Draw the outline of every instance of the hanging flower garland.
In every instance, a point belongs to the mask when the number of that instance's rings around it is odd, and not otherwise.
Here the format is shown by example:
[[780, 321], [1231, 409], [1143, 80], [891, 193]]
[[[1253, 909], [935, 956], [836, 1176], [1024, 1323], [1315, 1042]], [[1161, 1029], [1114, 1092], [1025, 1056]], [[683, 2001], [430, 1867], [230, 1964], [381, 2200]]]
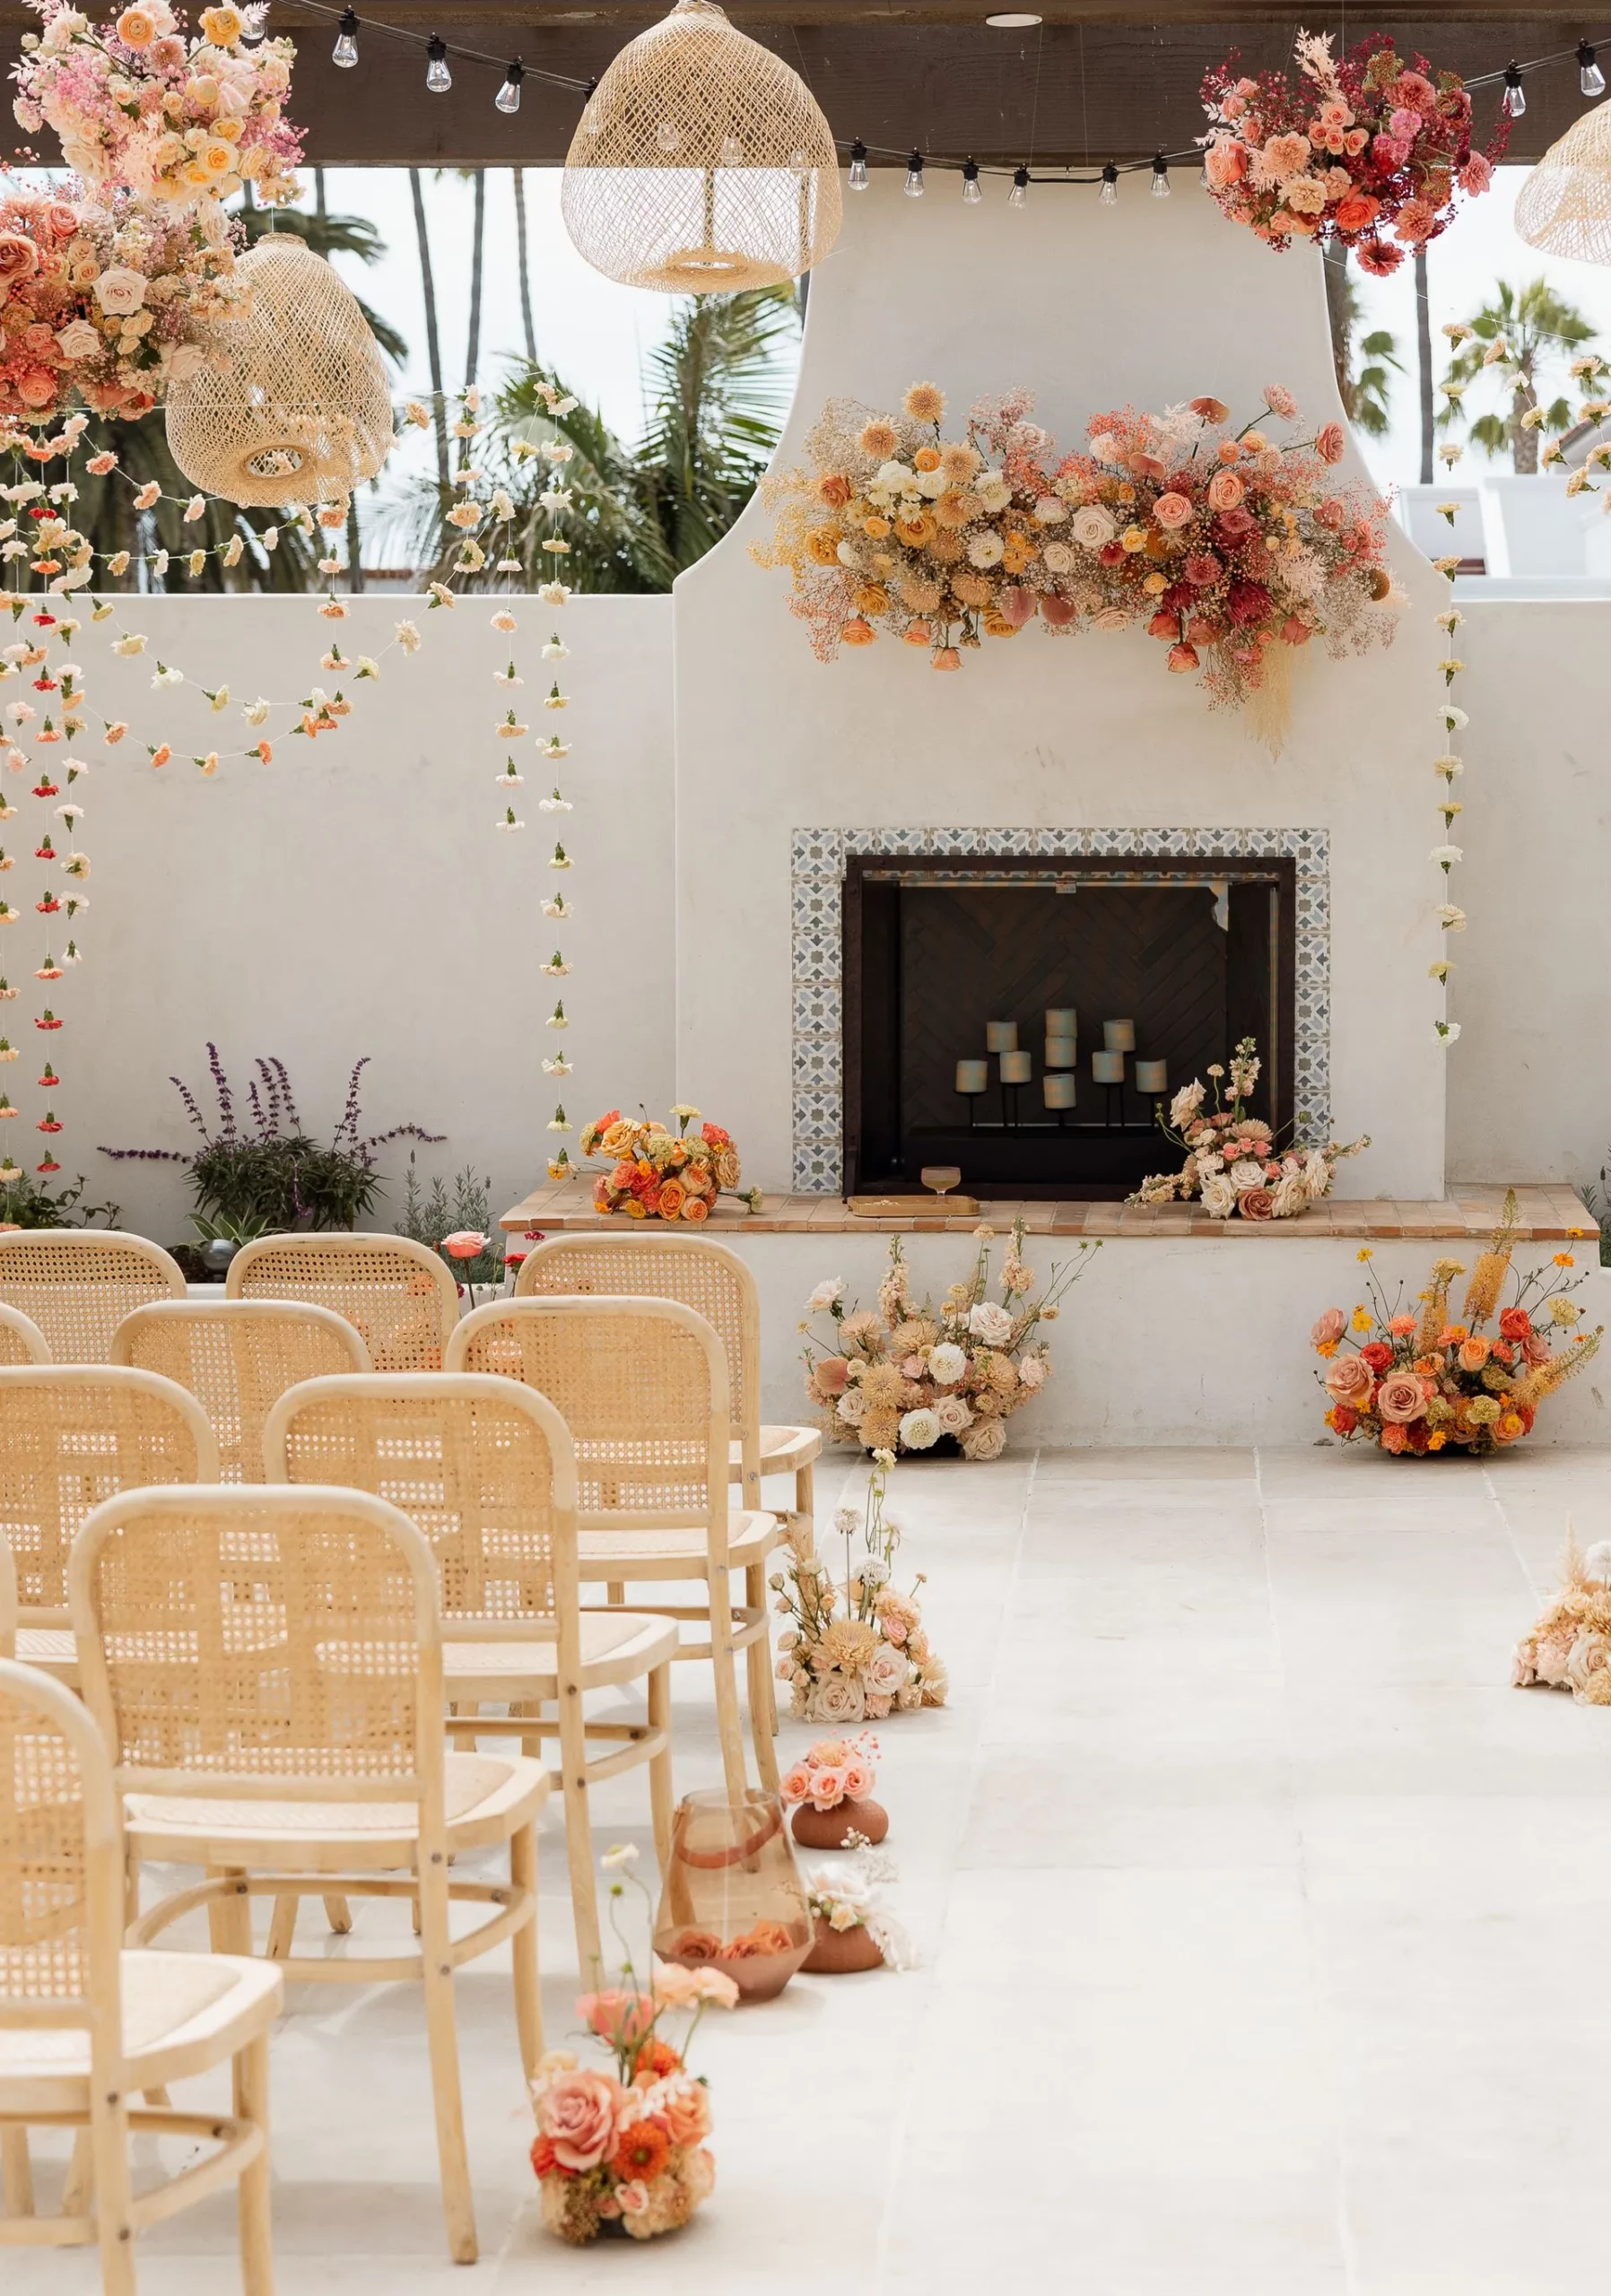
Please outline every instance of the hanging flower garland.
[[[1438, 804], [1442, 832], [1428, 857], [1441, 871], [1442, 897], [1436, 912], [1441, 929], [1445, 935], [1466, 930], [1466, 911], [1450, 899], [1451, 869], [1464, 859], [1463, 848], [1451, 841], [1455, 822], [1464, 808], [1453, 796], [1453, 785], [1464, 770], [1463, 759], [1453, 749], [1454, 737], [1469, 724], [1467, 713], [1452, 700], [1452, 687], [1466, 665], [1456, 651], [1456, 633], [1465, 619], [1452, 603], [1437, 616], [1437, 624], [1443, 636], [1445, 652], [1438, 665], [1446, 690], [1438, 712], [1444, 736], [1442, 752], [1433, 761], [1433, 772], [1444, 785]], [[1460, 1036], [1459, 1023], [1448, 1018], [1447, 985], [1454, 961], [1441, 955], [1429, 970], [1444, 991], [1444, 1011], [1433, 1022], [1437, 1040], [1446, 1048]], [[1433, 562], [1452, 587], [1458, 570], [1459, 559], [1445, 557]]]

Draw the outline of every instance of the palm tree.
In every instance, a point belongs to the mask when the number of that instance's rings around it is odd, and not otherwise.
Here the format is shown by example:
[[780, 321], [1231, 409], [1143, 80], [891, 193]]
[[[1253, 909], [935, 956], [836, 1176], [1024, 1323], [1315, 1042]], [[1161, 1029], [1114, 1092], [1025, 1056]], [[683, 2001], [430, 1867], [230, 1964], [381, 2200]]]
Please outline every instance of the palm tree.
[[[1377, 328], [1354, 344], [1361, 311], [1358, 291], [1346, 268], [1346, 249], [1339, 246], [1325, 249], [1325, 277], [1336, 378], [1345, 413], [1355, 428], [1368, 436], [1381, 437], [1389, 427], [1391, 373], [1403, 371], [1396, 354], [1396, 339], [1390, 331]], [[1356, 350], [1365, 363], [1355, 364]]]
[[450, 487], [448, 431], [433, 274], [420, 170], [411, 167], [409, 174], [421, 270], [440, 483], [444, 491]]
[[[1538, 469], [1538, 430], [1564, 431], [1572, 422], [1572, 410], [1564, 394], [1543, 403], [1551, 369], [1595, 335], [1597, 329], [1541, 277], [1517, 290], [1500, 279], [1490, 300], [1463, 326], [1443, 386], [1447, 403], [1437, 422], [1446, 430], [1467, 423], [1471, 440], [1492, 458], [1510, 450], [1514, 472], [1531, 474]], [[1465, 406], [1465, 393], [1489, 376], [1499, 387], [1502, 410], [1471, 418]]]
[[485, 216], [485, 170], [478, 169], [472, 171], [474, 178], [474, 213], [471, 279], [466, 378], [466, 392], [475, 386], [478, 377], [482, 315]]
[[[651, 405], [646, 434], [635, 448], [619, 439], [598, 413], [579, 404], [561, 417], [548, 415], [537, 386], [547, 381], [569, 396], [558, 377], [535, 361], [522, 362], [498, 396], [476, 458], [492, 483], [503, 485], [517, 505], [510, 545], [532, 584], [551, 574], [541, 544], [553, 526], [538, 500], [550, 465], [529, 457], [529, 449], [557, 436], [574, 449], [563, 476], [588, 514], [568, 532], [572, 547], [565, 570], [586, 590], [618, 592], [663, 592], [736, 523], [775, 448], [790, 394], [790, 377], [777, 354], [797, 328], [794, 297], [786, 287], [688, 300], [675, 306], [670, 333], [646, 361], [645, 387]], [[417, 562], [442, 565], [456, 551], [457, 538], [442, 523], [452, 491], [428, 486], [416, 500], [410, 531]]]
[[535, 365], [537, 358], [532, 306], [528, 259], [527, 223], [523, 169], [512, 170], [514, 200], [518, 238], [518, 281], [527, 361]]

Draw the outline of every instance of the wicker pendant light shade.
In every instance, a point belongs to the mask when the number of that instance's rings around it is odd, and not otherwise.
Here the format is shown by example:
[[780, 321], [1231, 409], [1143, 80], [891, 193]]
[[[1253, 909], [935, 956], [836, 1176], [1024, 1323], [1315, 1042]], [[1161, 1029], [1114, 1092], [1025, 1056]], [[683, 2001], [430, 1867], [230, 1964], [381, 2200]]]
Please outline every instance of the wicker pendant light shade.
[[237, 274], [252, 283], [251, 301], [243, 317], [218, 326], [208, 359], [193, 374], [170, 385], [167, 397], [167, 436], [175, 461], [193, 485], [239, 505], [270, 507], [338, 497], [379, 470], [393, 443], [394, 426], [388, 383], [380, 352], [356, 300], [327, 264], [294, 234], [266, 235], [241, 261]]
[[1515, 208], [1515, 227], [1520, 239], [1544, 252], [1611, 265], [1611, 100], [1584, 114], [1531, 170], [1521, 188]]
[[840, 227], [841, 200], [837, 156], [827, 122], [805, 83], [785, 62], [734, 29], [715, 0], [678, 0], [670, 16], [628, 45], [610, 65], [587, 105], [567, 156], [562, 208], [570, 239], [593, 267], [623, 283], [675, 292], [730, 291], [783, 283], [807, 271], [832, 248]]

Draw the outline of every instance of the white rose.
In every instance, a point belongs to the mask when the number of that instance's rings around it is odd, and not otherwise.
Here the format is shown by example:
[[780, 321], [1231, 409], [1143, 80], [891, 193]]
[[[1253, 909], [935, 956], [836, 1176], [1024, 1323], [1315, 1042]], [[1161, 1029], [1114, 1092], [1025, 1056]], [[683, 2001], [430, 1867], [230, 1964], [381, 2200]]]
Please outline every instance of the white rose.
[[895, 1646], [882, 1642], [863, 1671], [862, 1682], [865, 1693], [894, 1700], [911, 1679], [912, 1663]]
[[173, 380], [183, 381], [193, 376], [205, 364], [205, 353], [196, 344], [180, 344], [174, 349], [169, 361], [169, 374]]
[[833, 1278], [819, 1283], [809, 1296], [806, 1305], [809, 1311], [819, 1312], [830, 1309], [843, 1295], [845, 1288], [844, 1279]]
[[987, 1300], [973, 1307], [969, 1315], [969, 1326], [973, 1335], [989, 1346], [1000, 1347], [1008, 1344], [1012, 1336], [1013, 1319], [1005, 1309]]
[[942, 1431], [939, 1422], [933, 1411], [925, 1407], [912, 1410], [903, 1415], [899, 1423], [899, 1433], [901, 1443], [908, 1450], [919, 1450], [931, 1448]]
[[1231, 1167], [1230, 1178], [1238, 1190], [1263, 1186], [1265, 1176], [1262, 1166], [1250, 1159], [1242, 1158]]
[[976, 570], [987, 570], [997, 564], [1004, 556], [1004, 544], [999, 535], [988, 531], [972, 537], [968, 545], [968, 558]]
[[1231, 1180], [1223, 1173], [1214, 1173], [1204, 1181], [1201, 1191], [1201, 1198], [1205, 1210], [1213, 1217], [1228, 1218], [1235, 1208], [1236, 1190]]
[[1582, 1629], [1576, 1636], [1566, 1661], [1566, 1678], [1576, 1698], [1581, 1702], [1603, 1702], [1590, 1695], [1596, 1677], [1605, 1674], [1611, 1665], [1611, 1643], [1606, 1637], [1589, 1629]]
[[92, 356], [101, 349], [101, 338], [97, 329], [83, 318], [75, 318], [57, 333], [56, 341], [65, 358], [74, 362]]
[[1025, 1357], [1018, 1367], [1020, 1383], [1032, 1392], [1041, 1387], [1049, 1375], [1049, 1366], [1045, 1357], [1036, 1354], [1030, 1354]]
[[113, 316], [128, 316], [140, 309], [144, 302], [147, 283], [144, 274], [126, 266], [112, 266], [103, 273], [96, 283], [94, 291], [97, 300], [103, 310]]
[[1042, 553], [1043, 561], [1048, 570], [1055, 575], [1063, 575], [1073, 571], [1076, 562], [1074, 552], [1065, 544], [1053, 543], [1047, 545]]
[[1075, 541], [1088, 551], [1097, 551], [1116, 537], [1117, 525], [1110, 511], [1098, 505], [1086, 505], [1075, 513], [1070, 529]]
[[977, 481], [973, 490], [987, 510], [994, 512], [1006, 509], [1011, 500], [1011, 490], [1006, 482], [997, 475], [992, 474]]
[[1000, 1456], [1006, 1442], [1005, 1423], [997, 1416], [978, 1420], [962, 1438], [962, 1450], [970, 1460], [989, 1460]]
[[943, 1432], [960, 1437], [972, 1422], [973, 1414], [961, 1396], [954, 1394], [947, 1394], [938, 1397], [933, 1408]]
[[866, 1398], [858, 1387], [849, 1387], [840, 1396], [836, 1406], [837, 1417], [852, 1427], [858, 1424], [865, 1415], [866, 1408]]
[[808, 1702], [809, 1719], [831, 1723], [860, 1721], [865, 1715], [865, 1694], [860, 1683], [838, 1674], [832, 1674], [816, 1687]]
[[1275, 1192], [1272, 1217], [1278, 1219], [1293, 1216], [1304, 1209], [1310, 1198], [1300, 1173], [1284, 1177]]
[[952, 1342], [941, 1342], [930, 1349], [927, 1366], [930, 1376], [937, 1385], [951, 1386], [962, 1379], [967, 1369], [967, 1357], [963, 1349]]
[[1311, 1152], [1304, 1166], [1303, 1183], [1306, 1195], [1312, 1200], [1319, 1199], [1328, 1192], [1332, 1176], [1330, 1165], [1323, 1153], [1318, 1150]]

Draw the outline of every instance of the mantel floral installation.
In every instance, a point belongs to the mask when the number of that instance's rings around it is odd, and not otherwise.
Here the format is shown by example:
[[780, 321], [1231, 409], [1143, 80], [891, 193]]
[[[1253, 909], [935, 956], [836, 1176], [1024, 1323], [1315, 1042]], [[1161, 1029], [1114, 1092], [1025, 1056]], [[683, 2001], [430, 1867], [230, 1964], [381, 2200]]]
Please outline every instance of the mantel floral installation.
[[835, 1513], [834, 1527], [845, 1542], [845, 1577], [836, 1587], [826, 1564], [815, 1556], [796, 1559], [770, 1579], [778, 1613], [790, 1622], [779, 1636], [776, 1676], [788, 1685], [793, 1716], [840, 1727], [946, 1702], [947, 1670], [927, 1643], [917, 1591], [926, 1581], [919, 1573], [910, 1595], [899, 1594], [893, 1583], [893, 1561], [902, 1535], [899, 1523], [885, 1512], [887, 1482], [894, 1455], [875, 1452], [864, 1509], [844, 1504]]
[[1053, 1270], [1048, 1287], [1032, 1300], [1037, 1279], [1023, 1257], [1024, 1222], [1014, 1222], [999, 1281], [1001, 1301], [989, 1300], [989, 1250], [996, 1232], [987, 1225], [974, 1231], [978, 1248], [971, 1274], [950, 1287], [940, 1308], [913, 1301], [901, 1239], [893, 1236], [875, 1309], [847, 1309], [842, 1278], [819, 1283], [806, 1303], [808, 1315], [827, 1315], [834, 1325], [832, 1344], [808, 1338], [802, 1352], [809, 1398], [823, 1413], [821, 1424], [832, 1439], [875, 1453], [922, 1452], [950, 1438], [969, 1459], [992, 1460], [1006, 1448], [1006, 1420], [1042, 1387], [1050, 1372], [1050, 1350], [1039, 1327], [1056, 1319], [1063, 1298], [1101, 1242], [1081, 1242], [1074, 1263]]
[[1601, 1540], [1582, 1552], [1569, 1525], [1560, 1591], [1517, 1648], [1511, 1679], [1515, 1687], [1544, 1686], [1569, 1691], [1579, 1704], [1611, 1706], [1611, 1541]]
[[1234, 56], [1206, 74], [1200, 92], [1212, 126], [1202, 141], [1206, 185], [1225, 214], [1280, 251], [1297, 239], [1338, 243], [1354, 254], [1364, 271], [1382, 277], [1448, 227], [1459, 194], [1485, 193], [1507, 141], [1509, 119], [1502, 119], [1485, 152], [1472, 150], [1472, 101], [1459, 74], [1435, 71], [1424, 56], [1401, 60], [1389, 34], [1372, 34], [1337, 60], [1329, 36], [1299, 32], [1295, 45], [1296, 73], [1240, 74]]
[[[1506, 1196], [1501, 1223], [1471, 1273], [1458, 1322], [1450, 1310], [1450, 1286], [1466, 1268], [1452, 1257], [1434, 1260], [1431, 1285], [1406, 1309], [1401, 1291], [1389, 1302], [1371, 1267], [1372, 1249], [1359, 1250], [1370, 1304], [1328, 1309], [1313, 1327], [1311, 1343], [1327, 1365], [1320, 1379], [1330, 1400], [1325, 1424], [1346, 1440], [1363, 1440], [1392, 1454], [1421, 1457], [1452, 1450], [1479, 1457], [1510, 1446], [1532, 1431], [1538, 1405], [1595, 1356], [1604, 1329], [1578, 1330], [1584, 1311], [1572, 1295], [1584, 1281], [1571, 1253], [1555, 1253], [1548, 1267], [1523, 1276], [1511, 1266], [1519, 1206], [1513, 1191]], [[1502, 1305], [1508, 1283], [1512, 1288], [1510, 1305]]]
[[1150, 1176], [1127, 1202], [1138, 1205], [1198, 1199], [1211, 1217], [1257, 1222], [1296, 1216], [1329, 1193], [1337, 1162], [1370, 1146], [1369, 1135], [1346, 1144], [1332, 1143], [1324, 1148], [1278, 1148], [1270, 1125], [1252, 1115], [1248, 1106], [1262, 1066], [1251, 1037], [1239, 1040], [1229, 1063], [1230, 1099], [1223, 1097], [1224, 1067], [1215, 1063], [1206, 1070], [1215, 1095], [1210, 1108], [1204, 1082], [1197, 1079], [1175, 1092], [1166, 1121], [1160, 1112], [1159, 1123], [1165, 1138], [1187, 1152], [1180, 1172]]
[[[608, 2230], [642, 2241], [683, 2226], [715, 2188], [715, 2161], [706, 2144], [712, 2125], [707, 2083], [686, 2069], [690, 2048], [706, 2007], [732, 2008], [739, 1997], [734, 1979], [716, 1968], [657, 1964], [647, 1986], [641, 1985], [616, 1917], [625, 1876], [643, 1891], [631, 1869], [637, 1851], [627, 1846], [607, 1851], [602, 1862], [610, 1875], [609, 1916], [623, 1953], [616, 1985], [580, 1997], [577, 2013], [615, 2060], [613, 2073], [583, 2066], [570, 2050], [550, 2051], [540, 2064], [532, 2088], [538, 2133], [530, 2151], [545, 2228], [570, 2245], [586, 2245]], [[673, 2040], [673, 2021], [687, 2020]]]
[[1039, 618], [1049, 631], [1144, 627], [1170, 648], [1166, 665], [1178, 675], [1201, 671], [1212, 701], [1238, 706], [1283, 674], [1293, 651], [1319, 636], [1336, 657], [1390, 639], [1398, 601], [1385, 562], [1388, 503], [1331, 474], [1346, 449], [1342, 425], [1328, 422], [1308, 439], [1274, 439], [1266, 425], [1298, 421], [1293, 395], [1272, 384], [1260, 416], [1232, 430], [1224, 404], [1205, 396], [1154, 415], [1128, 408], [1091, 418], [1087, 451], [1059, 457], [1049, 434], [1028, 419], [1033, 402], [1027, 391], [976, 403], [961, 439], [944, 438], [945, 398], [932, 384], [909, 389], [900, 418], [876, 414], [849, 400], [831, 401], [806, 443], [813, 467], [768, 482], [768, 500], [779, 512], [773, 543], [753, 552], [760, 563], [791, 570], [794, 612], [807, 622], [819, 659], [872, 643], [884, 629], [950, 670], [984, 637], [1010, 638]]
[[[731, 1137], [721, 1126], [701, 1119], [699, 1109], [686, 1104], [672, 1108], [676, 1132], [644, 1117], [632, 1120], [614, 1109], [584, 1127], [579, 1143], [584, 1158], [598, 1153], [610, 1160], [608, 1170], [595, 1170], [593, 1204], [600, 1213], [624, 1212], [629, 1217], [700, 1223], [707, 1220], [724, 1194], [732, 1195], [752, 1213], [761, 1209], [761, 1189], [741, 1190], [741, 1161]], [[697, 1134], [688, 1129], [695, 1121], [701, 1124]]]

